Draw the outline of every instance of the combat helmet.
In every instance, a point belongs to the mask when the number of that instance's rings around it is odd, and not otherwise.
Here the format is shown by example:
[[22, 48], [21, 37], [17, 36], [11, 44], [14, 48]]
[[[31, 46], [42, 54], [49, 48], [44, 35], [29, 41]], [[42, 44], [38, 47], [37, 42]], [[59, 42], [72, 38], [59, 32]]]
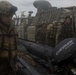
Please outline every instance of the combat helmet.
[[6, 1], [0, 1], [0, 14], [5, 14], [6, 15], [11, 14], [15, 14], [16, 10], [17, 12], [17, 7], [13, 6], [10, 2]]

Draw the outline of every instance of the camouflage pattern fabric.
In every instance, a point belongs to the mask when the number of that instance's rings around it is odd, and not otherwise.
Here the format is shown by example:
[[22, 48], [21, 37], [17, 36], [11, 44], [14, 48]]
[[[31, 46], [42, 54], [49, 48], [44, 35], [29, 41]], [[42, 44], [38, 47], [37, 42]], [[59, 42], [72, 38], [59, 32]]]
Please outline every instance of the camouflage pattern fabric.
[[14, 12], [17, 11], [17, 7], [13, 6], [12, 4], [7, 1], [0, 1], [0, 14], [6, 14], [4, 15], [8, 14], [7, 15], [12, 13], [12, 14], [16, 13]]
[[56, 40], [56, 44], [57, 44], [63, 40], [67, 38], [73, 37], [72, 25], [68, 24], [70, 25], [67, 25], [63, 23], [62, 23], [58, 29], [57, 31]]
[[42, 44], [45, 44], [46, 42], [45, 43], [46, 39], [46, 30], [42, 30], [42, 28], [41, 28], [39, 29], [38, 29], [35, 36], [36, 42], [38, 42]]
[[47, 33], [47, 44], [52, 47], [55, 47], [56, 41], [56, 36], [58, 25], [52, 25], [50, 29]]
[[[8, 30], [4, 25], [0, 24], [0, 75], [12, 75], [13, 71], [11, 67], [10, 68], [10, 64], [11, 62], [9, 61], [13, 61], [14, 63], [14, 64], [12, 64], [13, 66], [15, 63], [15, 59], [15, 58], [17, 54], [16, 41], [16, 35], [14, 31], [13, 25], [10, 26]], [[10, 52], [10, 53], [9, 54], [9, 52]], [[13, 73], [13, 75], [14, 75], [14, 74]]]
[[9, 10], [12, 6], [13, 5], [6, 1], [1, 1], [0, 4], [0, 13], [4, 14], [3, 13], [5, 14], [9, 12]]

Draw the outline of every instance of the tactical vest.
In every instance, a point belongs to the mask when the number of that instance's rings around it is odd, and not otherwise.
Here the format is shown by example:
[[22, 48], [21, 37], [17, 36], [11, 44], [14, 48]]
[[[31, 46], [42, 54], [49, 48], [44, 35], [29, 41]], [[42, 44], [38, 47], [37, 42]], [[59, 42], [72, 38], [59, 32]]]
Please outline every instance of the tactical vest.
[[57, 25], [55, 26], [53, 25], [50, 30], [50, 32], [49, 36], [50, 34], [49, 38], [55, 39], [57, 30], [58, 25], [57, 27]]
[[[17, 51], [17, 47], [16, 38], [17, 34], [15, 34], [13, 27], [10, 27], [7, 33], [6, 31], [8, 30], [4, 30], [4, 27], [1, 27], [2, 26], [4, 25], [0, 25], [0, 72], [1, 75], [15, 75], [14, 72], [15, 68], [15, 64], [17, 60], [15, 59], [16, 57]], [[5, 28], [5, 29], [6, 29], [7, 28]]]
[[9, 31], [11, 32], [5, 32], [1, 27], [0, 30], [0, 57], [3, 58], [13, 59], [16, 55], [17, 45], [16, 46], [17, 42], [16, 44], [16, 38], [17, 34], [15, 34], [14, 30]]
[[61, 31], [61, 35], [64, 39], [67, 38], [74, 36], [73, 35], [72, 29], [72, 25], [62, 25]]
[[58, 43], [67, 38], [73, 37], [72, 25], [69, 24], [69, 25], [62, 24], [61, 26], [60, 33], [57, 40], [58, 42]]
[[47, 39], [47, 44], [52, 47], [55, 47], [56, 41], [56, 36], [58, 25], [55, 25], [51, 26], [51, 27], [48, 33], [47, 37], [48, 41]]

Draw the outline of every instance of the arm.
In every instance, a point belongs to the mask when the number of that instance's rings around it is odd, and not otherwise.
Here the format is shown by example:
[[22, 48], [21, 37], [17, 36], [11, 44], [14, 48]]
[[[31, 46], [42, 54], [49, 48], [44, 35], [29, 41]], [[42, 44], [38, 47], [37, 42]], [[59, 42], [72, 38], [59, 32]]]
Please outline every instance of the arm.
[[60, 35], [61, 33], [61, 25], [59, 25], [57, 29], [56, 38], [56, 44], [58, 44]]

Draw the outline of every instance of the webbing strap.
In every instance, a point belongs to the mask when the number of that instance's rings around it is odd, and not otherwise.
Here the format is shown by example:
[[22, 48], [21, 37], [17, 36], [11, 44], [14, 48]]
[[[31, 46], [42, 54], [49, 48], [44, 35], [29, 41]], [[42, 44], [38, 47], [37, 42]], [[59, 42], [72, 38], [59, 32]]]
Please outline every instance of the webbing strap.
[[[2, 40], [1, 45], [0, 50], [1, 48], [0, 53], [4, 50], [8, 50], [9, 52], [9, 49], [4, 48], [4, 39], [5, 37], [9, 37], [10, 40], [10, 37], [14, 36], [14, 39], [15, 49], [17, 49], [16, 40], [16, 36], [17, 36], [14, 32], [13, 30], [13, 34], [11, 34], [12, 30], [9, 34], [5, 34], [0, 26], [0, 29], [2, 33], [3, 34], [0, 34], [1, 39], [2, 38], [1, 42]], [[10, 42], [10, 41], [9, 40], [9, 42]], [[11, 49], [11, 48], [10, 47], [10, 49]]]
[[[3, 48], [4, 45], [4, 35], [3, 35], [2, 36], [1, 48], [0, 47], [1, 51], [0, 49], [0, 55], [3, 51], [4, 46]], [[3, 32], [1, 28], [0, 27], [2, 34], [4, 33]]]

